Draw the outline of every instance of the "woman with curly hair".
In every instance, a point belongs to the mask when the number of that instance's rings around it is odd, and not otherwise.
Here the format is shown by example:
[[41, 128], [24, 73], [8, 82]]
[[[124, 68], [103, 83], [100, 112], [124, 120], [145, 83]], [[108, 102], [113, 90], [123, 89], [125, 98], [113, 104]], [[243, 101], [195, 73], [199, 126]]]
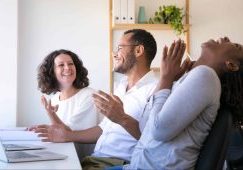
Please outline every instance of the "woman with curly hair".
[[67, 50], [61, 49], [52, 52], [44, 58], [38, 69], [38, 86], [41, 92], [47, 94], [54, 94], [52, 98], [48, 101], [43, 95], [41, 99], [43, 105], [44, 105], [52, 124], [60, 123], [64, 123], [66, 127], [75, 130], [79, 130], [86, 129], [92, 127], [96, 125], [100, 122], [102, 118], [101, 114], [97, 113], [93, 103], [92, 95], [94, 90], [87, 86], [89, 85], [88, 73], [87, 69], [84, 67], [82, 62], [76, 54], [72, 52]]

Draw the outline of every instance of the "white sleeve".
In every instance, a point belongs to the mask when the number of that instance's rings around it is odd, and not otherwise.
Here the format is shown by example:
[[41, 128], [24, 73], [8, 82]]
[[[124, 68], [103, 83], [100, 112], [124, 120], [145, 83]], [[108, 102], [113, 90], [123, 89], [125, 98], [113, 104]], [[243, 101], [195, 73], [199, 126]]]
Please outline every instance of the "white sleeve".
[[221, 89], [219, 80], [215, 72], [207, 67], [200, 67], [200, 69], [193, 69], [187, 76], [184, 80], [171, 94], [168, 98], [159, 112], [151, 114], [154, 123], [153, 123], [151, 132], [156, 140], [168, 141], [175, 137], [189, 125], [199, 114], [217, 98], [220, 94]]

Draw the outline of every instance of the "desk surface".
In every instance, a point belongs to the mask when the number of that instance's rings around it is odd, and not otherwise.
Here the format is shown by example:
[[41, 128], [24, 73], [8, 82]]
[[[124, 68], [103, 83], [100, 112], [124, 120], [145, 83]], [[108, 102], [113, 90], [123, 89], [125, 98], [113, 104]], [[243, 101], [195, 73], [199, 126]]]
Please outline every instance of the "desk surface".
[[6, 143], [23, 143], [27, 144], [28, 143], [32, 144], [43, 145], [50, 151], [67, 155], [68, 157], [67, 159], [63, 160], [40, 161], [34, 162], [12, 163], [5, 163], [1, 161], [0, 162], [0, 169], [34, 169], [38, 170], [51, 169], [61, 169], [80, 170], [82, 169], [73, 143], [46, 143], [38, 141], [17, 141], [11, 142], [13, 141], [9, 142], [3, 142]]

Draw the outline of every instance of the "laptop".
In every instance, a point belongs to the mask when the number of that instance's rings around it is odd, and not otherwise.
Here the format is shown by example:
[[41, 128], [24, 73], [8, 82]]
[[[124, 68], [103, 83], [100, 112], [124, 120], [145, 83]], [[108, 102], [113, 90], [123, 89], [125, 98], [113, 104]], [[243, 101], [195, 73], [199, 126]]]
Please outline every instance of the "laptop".
[[0, 160], [4, 162], [10, 163], [21, 162], [36, 161], [53, 160], [60, 160], [65, 159], [68, 157], [65, 155], [56, 153], [46, 150], [48, 149], [34, 150], [16, 151], [7, 151], [4, 147], [1, 141], [0, 142]]
[[14, 151], [29, 150], [33, 150], [44, 149], [45, 147], [40, 145], [26, 144], [15, 144], [10, 143], [6, 144], [3, 144], [5, 150], [8, 151]]

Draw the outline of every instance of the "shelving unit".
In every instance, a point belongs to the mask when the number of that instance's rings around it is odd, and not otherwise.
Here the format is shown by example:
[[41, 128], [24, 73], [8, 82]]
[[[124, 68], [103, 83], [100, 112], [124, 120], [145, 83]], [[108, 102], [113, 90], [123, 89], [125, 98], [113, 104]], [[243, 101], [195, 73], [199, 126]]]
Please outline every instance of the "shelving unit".
[[[138, 23], [132, 24], [113, 24], [112, 18], [112, 1], [114, 0], [109, 0], [109, 17], [110, 25], [109, 23], [110, 46], [110, 89], [111, 93], [113, 90], [114, 79], [113, 72], [113, 57], [112, 57], [114, 34], [113, 36], [114, 31], [126, 30], [131, 29], [143, 29], [151, 31], [166, 30], [172, 30], [171, 26], [167, 24], [136, 24]], [[189, 14], [189, 0], [185, 0], [185, 20], [184, 29], [186, 30], [185, 35], [185, 41], [187, 45], [186, 50], [187, 53], [190, 54], [190, 33]], [[159, 69], [160, 68], [156, 67], [151, 68], [156, 71], [159, 71]]]

